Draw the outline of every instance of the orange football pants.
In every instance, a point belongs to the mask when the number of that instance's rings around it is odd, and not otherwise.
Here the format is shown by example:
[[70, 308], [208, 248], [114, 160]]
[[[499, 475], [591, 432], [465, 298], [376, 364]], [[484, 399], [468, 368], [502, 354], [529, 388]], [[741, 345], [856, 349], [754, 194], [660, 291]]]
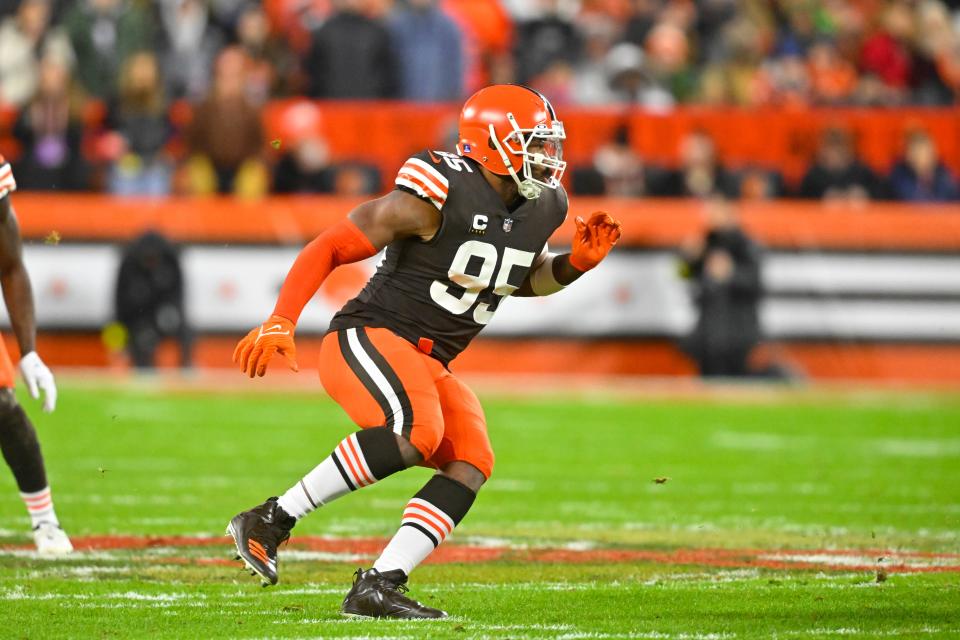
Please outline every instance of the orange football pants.
[[424, 466], [440, 468], [452, 461], [462, 461], [473, 465], [489, 479], [495, 462], [482, 408], [475, 394], [438, 361], [388, 329], [359, 327], [328, 333], [323, 340], [319, 368], [321, 382], [327, 392], [361, 428], [387, 426], [410, 442], [424, 457]]
[[0, 337], [0, 388], [15, 388], [15, 370], [5, 345], [4, 341]]

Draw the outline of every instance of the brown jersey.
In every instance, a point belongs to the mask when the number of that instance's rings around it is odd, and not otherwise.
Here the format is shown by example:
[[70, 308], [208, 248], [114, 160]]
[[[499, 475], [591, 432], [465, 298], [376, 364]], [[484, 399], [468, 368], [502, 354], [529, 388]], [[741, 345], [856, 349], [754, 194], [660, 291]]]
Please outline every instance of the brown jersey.
[[432, 240], [424, 241], [416, 237], [397, 241], [387, 247], [384, 260], [359, 295], [344, 306], [331, 321], [330, 331], [362, 326], [387, 328], [421, 348], [432, 343], [431, 354], [446, 365], [458, 355], [492, 318], [503, 297], [511, 294], [523, 283], [535, 259], [567, 215], [567, 197], [562, 187], [555, 190], [545, 189], [538, 199], [525, 201], [511, 212], [481, 173], [475, 161], [452, 153], [428, 151], [412, 156], [399, 171], [394, 185], [436, 206], [441, 214], [441, 225]]

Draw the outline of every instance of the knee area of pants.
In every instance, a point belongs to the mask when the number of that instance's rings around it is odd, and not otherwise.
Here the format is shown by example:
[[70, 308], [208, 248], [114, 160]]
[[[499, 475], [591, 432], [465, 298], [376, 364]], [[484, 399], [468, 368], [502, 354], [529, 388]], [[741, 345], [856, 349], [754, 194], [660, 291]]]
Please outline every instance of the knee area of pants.
[[410, 442], [422, 455], [424, 460], [430, 459], [439, 447], [442, 439], [442, 433], [438, 431], [437, 432], [424, 430], [414, 434]]
[[484, 476], [486, 480], [490, 479], [494, 468], [495, 458], [493, 451], [490, 448], [485, 450], [472, 452], [468, 455], [463, 456], [461, 460], [475, 467]]

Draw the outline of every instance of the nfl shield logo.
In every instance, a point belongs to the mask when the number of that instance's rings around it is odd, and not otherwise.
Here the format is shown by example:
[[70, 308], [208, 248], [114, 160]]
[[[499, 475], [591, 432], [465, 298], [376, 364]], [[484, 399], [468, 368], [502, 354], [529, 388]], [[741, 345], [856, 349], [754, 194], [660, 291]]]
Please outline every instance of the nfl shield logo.
[[470, 153], [472, 150], [471, 144], [466, 143], [463, 145], [463, 149], [464, 153]]
[[504, 232], [509, 233], [512, 229], [513, 223], [513, 219], [509, 218], [505, 218], [502, 227]]

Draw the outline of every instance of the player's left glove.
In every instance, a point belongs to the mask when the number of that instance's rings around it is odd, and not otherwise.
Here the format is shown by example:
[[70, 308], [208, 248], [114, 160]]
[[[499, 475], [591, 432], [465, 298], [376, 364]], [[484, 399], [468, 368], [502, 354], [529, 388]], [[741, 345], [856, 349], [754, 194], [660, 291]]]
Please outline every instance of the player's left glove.
[[577, 229], [574, 237], [569, 261], [572, 266], [582, 272], [592, 269], [604, 259], [619, 239], [621, 235], [621, 224], [605, 212], [594, 212], [586, 223], [579, 215], [575, 220]]
[[233, 362], [240, 365], [240, 370], [251, 377], [264, 375], [270, 359], [278, 352], [285, 357], [290, 368], [294, 371], [298, 371], [298, 366], [296, 362], [296, 350], [293, 339], [294, 331], [294, 324], [287, 318], [277, 315], [272, 315], [269, 320], [251, 331], [237, 344], [233, 356]]
[[54, 411], [57, 398], [57, 390], [53, 374], [34, 350], [21, 357], [19, 365], [22, 375], [32, 398], [39, 399], [41, 389], [44, 395], [43, 410], [48, 413]]

